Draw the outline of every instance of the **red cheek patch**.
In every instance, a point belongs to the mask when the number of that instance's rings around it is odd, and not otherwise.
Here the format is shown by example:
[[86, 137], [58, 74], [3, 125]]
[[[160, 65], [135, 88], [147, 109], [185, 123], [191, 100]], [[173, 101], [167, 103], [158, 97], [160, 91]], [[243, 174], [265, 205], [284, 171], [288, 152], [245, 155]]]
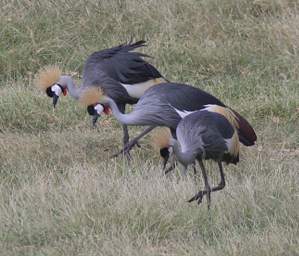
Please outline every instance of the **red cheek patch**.
[[65, 97], [67, 94], [67, 89], [65, 88], [63, 88], [62, 92]]
[[104, 108], [103, 112], [107, 115], [111, 115], [112, 113], [112, 111], [110, 107], [104, 106]]

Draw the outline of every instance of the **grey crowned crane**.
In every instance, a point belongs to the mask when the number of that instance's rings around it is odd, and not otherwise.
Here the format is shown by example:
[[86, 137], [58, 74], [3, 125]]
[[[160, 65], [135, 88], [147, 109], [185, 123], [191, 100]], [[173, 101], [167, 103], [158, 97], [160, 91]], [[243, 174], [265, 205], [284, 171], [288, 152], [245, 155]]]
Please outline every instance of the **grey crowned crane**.
[[[225, 186], [225, 178], [223, 170], [222, 162], [237, 164], [239, 161], [239, 139], [237, 130], [239, 126], [235, 113], [227, 108], [215, 105], [208, 105], [205, 108], [195, 112], [183, 118], [179, 123], [176, 130], [176, 139], [172, 138], [169, 132], [162, 131], [155, 134], [155, 143], [159, 143], [159, 146], [172, 148], [176, 158], [184, 167], [185, 173], [188, 166], [198, 161], [204, 179], [205, 189], [200, 191], [187, 202], [197, 201], [200, 204], [204, 195], [207, 195], [208, 209], [210, 206], [211, 197], [210, 196], [211, 192], [222, 190]], [[203, 160], [207, 160], [212, 159], [218, 163], [220, 174], [220, 183], [216, 186], [211, 188], [203, 162]]]
[[[137, 143], [140, 138], [157, 126], [164, 126], [169, 127], [174, 138], [176, 138], [176, 128], [181, 119], [195, 111], [205, 108], [206, 105], [213, 104], [221, 106], [225, 106], [220, 100], [208, 93], [199, 89], [188, 85], [175, 83], [162, 83], [149, 88], [139, 100], [134, 107], [133, 111], [127, 114], [123, 114], [119, 109], [115, 101], [101, 90], [96, 87], [90, 88], [82, 93], [80, 100], [84, 105], [94, 105], [95, 111], [100, 104], [102, 108], [111, 108], [113, 114], [121, 124], [134, 125], [148, 125], [150, 128], [129, 142], [122, 152], [126, 153]], [[247, 146], [255, 145], [256, 135], [252, 127], [240, 114], [232, 110], [235, 113], [238, 124], [238, 130], [240, 142]]]
[[[63, 75], [58, 66], [51, 66], [41, 69], [37, 75], [35, 81], [36, 86], [45, 91], [48, 96], [53, 98], [53, 105], [55, 107], [61, 94], [66, 95], [68, 91], [74, 99], [78, 100], [81, 94], [87, 87], [94, 86], [98, 86], [114, 101], [121, 112], [124, 113], [126, 104], [135, 104], [148, 88], [156, 84], [167, 81], [161, 75], [157, 69], [143, 59], [148, 56], [138, 52], [133, 52], [134, 49], [145, 46], [145, 41], [139, 41], [134, 43], [124, 44], [111, 48], [95, 52], [88, 57], [84, 65], [83, 72], [82, 83], [80, 87], [76, 86], [75, 82], [71, 76]], [[108, 114], [107, 109], [100, 106], [96, 109], [92, 106], [87, 106], [88, 113], [93, 116], [93, 123], [94, 125], [102, 112]], [[123, 126], [124, 137], [123, 139], [125, 145], [128, 142], [129, 136], [126, 123]]]

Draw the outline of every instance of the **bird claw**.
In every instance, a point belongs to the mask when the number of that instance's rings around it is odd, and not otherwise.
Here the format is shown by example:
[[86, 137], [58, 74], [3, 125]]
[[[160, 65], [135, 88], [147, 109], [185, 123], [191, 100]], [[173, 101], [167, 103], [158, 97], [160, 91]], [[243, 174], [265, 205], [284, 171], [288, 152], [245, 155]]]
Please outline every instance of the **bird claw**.
[[[164, 171], [165, 176], [166, 175], [170, 172], [176, 167], [174, 166], [170, 166], [169, 168]], [[164, 169], [165, 169], [165, 168], [164, 167]]]
[[194, 201], [196, 200], [199, 205], [202, 201], [204, 195], [206, 194], [205, 191], [199, 191], [197, 194], [187, 201], [189, 202], [189, 203]]
[[131, 140], [133, 141], [128, 142], [121, 151], [120, 151], [112, 156], [112, 158], [114, 158], [120, 155], [121, 154], [125, 155], [126, 156], [130, 159], [131, 158], [130, 154], [130, 150], [136, 145], [140, 147], [140, 146], [137, 141]]

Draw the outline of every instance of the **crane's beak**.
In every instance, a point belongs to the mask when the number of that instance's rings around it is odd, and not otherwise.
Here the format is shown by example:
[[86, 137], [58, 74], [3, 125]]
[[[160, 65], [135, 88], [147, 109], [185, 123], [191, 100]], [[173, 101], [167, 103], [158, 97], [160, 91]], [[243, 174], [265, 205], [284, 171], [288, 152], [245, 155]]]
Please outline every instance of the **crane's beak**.
[[53, 97], [53, 107], [55, 108], [59, 98], [59, 96], [57, 96], [54, 92]]
[[163, 160], [163, 165], [162, 163], [163, 169], [164, 170], [165, 170], [167, 163], [169, 159], [170, 153], [168, 148], [166, 147], [162, 148], [160, 150], [160, 156], [161, 156]]
[[169, 154], [168, 156], [164, 156], [163, 159], [163, 170], [165, 170], [169, 157]]
[[96, 124], [98, 120], [100, 117], [101, 116], [97, 113], [93, 115], [92, 118], [92, 126], [95, 127], [96, 127]]

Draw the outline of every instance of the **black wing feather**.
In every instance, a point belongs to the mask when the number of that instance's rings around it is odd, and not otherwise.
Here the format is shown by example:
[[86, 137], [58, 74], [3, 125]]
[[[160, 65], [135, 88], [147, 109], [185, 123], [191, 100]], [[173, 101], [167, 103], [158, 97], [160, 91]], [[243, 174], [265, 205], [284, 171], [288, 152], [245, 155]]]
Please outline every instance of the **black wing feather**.
[[184, 111], [194, 111], [202, 109], [205, 105], [210, 104], [214, 104], [224, 106], [224, 104], [218, 99], [212, 95], [198, 88], [188, 85], [184, 84], [172, 83], [165, 83], [159, 84], [154, 86], [147, 90], [147, 91], [143, 98], [149, 97], [150, 94], [153, 94], [164, 102], [168, 102], [171, 106], [179, 110]]
[[[205, 105], [212, 104], [221, 106], [225, 106], [221, 101], [212, 95], [198, 88], [183, 84], [171, 83], [164, 83], [162, 84], [158, 84], [147, 90], [145, 97], [153, 93], [157, 97], [161, 98], [161, 101], [167, 101], [173, 107], [179, 110], [184, 111], [194, 111], [202, 109]], [[256, 136], [254, 131], [249, 122], [238, 113], [234, 111], [238, 118], [240, 127], [238, 130], [239, 138], [241, 143], [247, 146], [253, 145], [256, 140]]]
[[145, 41], [139, 41], [135, 43], [124, 44], [111, 48], [96, 52], [90, 55], [86, 62], [85, 67], [86, 73], [88, 74], [87, 68], [93, 66], [93, 71], [96, 66], [96, 69], [106, 73], [110, 77], [115, 80], [122, 83], [129, 84], [134, 84], [148, 81], [149, 80], [162, 77], [159, 71], [145, 60], [144, 61], [144, 57], [151, 57], [145, 54], [137, 52], [131, 52], [135, 49], [145, 46]]

